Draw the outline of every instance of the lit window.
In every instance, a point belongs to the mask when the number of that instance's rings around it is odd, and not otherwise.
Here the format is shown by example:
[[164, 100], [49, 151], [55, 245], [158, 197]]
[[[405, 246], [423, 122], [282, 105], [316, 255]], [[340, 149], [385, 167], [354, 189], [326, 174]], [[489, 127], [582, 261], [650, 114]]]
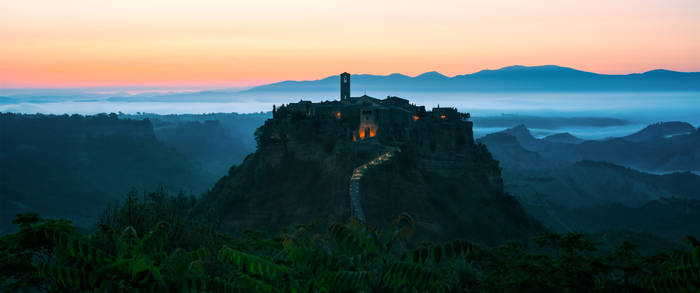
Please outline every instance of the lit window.
[[414, 115], [413, 118], [414, 121], [417, 121], [419, 118], [419, 116]]
[[445, 119], [446, 118], [446, 114], [445, 116], [444, 114], [440, 116], [441, 119]]
[[340, 117], [341, 119], [341, 112], [337, 112], [335, 116], [339, 119]]

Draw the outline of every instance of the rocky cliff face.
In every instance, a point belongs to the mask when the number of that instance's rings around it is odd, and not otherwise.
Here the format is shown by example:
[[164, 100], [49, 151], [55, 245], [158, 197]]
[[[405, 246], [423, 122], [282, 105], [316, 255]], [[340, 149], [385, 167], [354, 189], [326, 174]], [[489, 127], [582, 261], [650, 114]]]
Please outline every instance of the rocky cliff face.
[[257, 151], [246, 158], [240, 166], [235, 166], [205, 196], [199, 209], [203, 215], [219, 218], [223, 230], [238, 231], [248, 228], [276, 232], [285, 227], [320, 220], [346, 220], [351, 214], [349, 185], [354, 169], [389, 151], [395, 151], [391, 159], [369, 166], [359, 184], [360, 193], [359, 198], [367, 222], [379, 226], [389, 225], [400, 213], [408, 213], [416, 222], [415, 233], [418, 239], [437, 240], [461, 238], [490, 243], [525, 237], [539, 229], [539, 224], [525, 213], [517, 201], [503, 192], [503, 185], [498, 164], [483, 145], [474, 143], [470, 123], [421, 123], [410, 129], [410, 139], [401, 143], [388, 144], [372, 139], [355, 142], [346, 138], [346, 134], [334, 131], [332, 126], [321, 125], [312, 119], [297, 117], [291, 120], [270, 119], [256, 132], [259, 145]]

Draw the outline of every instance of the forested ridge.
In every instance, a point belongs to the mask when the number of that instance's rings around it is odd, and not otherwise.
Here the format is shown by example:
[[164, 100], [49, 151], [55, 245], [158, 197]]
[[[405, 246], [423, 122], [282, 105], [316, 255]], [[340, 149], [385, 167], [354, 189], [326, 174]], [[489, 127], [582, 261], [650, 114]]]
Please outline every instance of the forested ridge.
[[116, 114], [103, 114], [91, 116], [73, 115], [56, 115], [0, 113], [0, 205], [0, 235], [15, 229], [9, 224], [14, 214], [26, 211], [38, 211], [50, 217], [70, 218], [76, 225], [84, 228], [94, 223], [98, 214], [108, 203], [118, 200], [131, 189], [150, 190], [163, 186], [173, 192], [181, 191], [196, 194], [205, 190], [215, 181], [215, 177], [181, 153], [158, 140], [154, 135], [152, 124], [149, 120], [119, 119]]

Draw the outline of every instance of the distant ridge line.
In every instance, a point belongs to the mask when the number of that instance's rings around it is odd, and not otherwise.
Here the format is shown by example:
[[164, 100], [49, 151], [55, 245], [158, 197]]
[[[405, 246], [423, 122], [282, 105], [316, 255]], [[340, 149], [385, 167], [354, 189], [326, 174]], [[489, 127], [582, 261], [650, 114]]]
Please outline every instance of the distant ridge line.
[[[407, 75], [396, 73], [385, 75], [359, 74], [353, 74], [353, 88], [365, 88], [371, 96], [372, 90], [430, 90], [453, 91], [635, 91], [700, 91], [700, 72], [681, 72], [662, 69], [655, 69], [641, 73], [621, 74], [602, 74], [579, 70], [572, 68], [553, 65], [529, 66], [516, 65], [495, 69], [485, 69], [469, 74], [457, 75], [450, 77], [444, 75], [436, 71], [429, 71], [412, 77]], [[337, 87], [337, 76], [333, 75], [322, 79], [298, 81], [291, 80], [256, 86], [243, 92], [331, 90], [335, 91]]]

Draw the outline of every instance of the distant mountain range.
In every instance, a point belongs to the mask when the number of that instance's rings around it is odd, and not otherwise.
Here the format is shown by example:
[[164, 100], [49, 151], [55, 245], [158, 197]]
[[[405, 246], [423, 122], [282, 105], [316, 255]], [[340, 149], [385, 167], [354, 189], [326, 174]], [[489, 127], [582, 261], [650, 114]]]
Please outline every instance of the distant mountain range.
[[[456, 92], [588, 92], [700, 92], [700, 72], [679, 72], [661, 69], [640, 73], [621, 75], [612, 75], [593, 73], [555, 65], [533, 66], [521, 66], [517, 65], [494, 70], [484, 70], [474, 73], [449, 77], [434, 71], [424, 73], [414, 77], [396, 73], [387, 75], [353, 74], [351, 82], [352, 96], [361, 96], [364, 92], [377, 97], [387, 94], [403, 96], [419, 93]], [[37, 104], [69, 101], [92, 102], [106, 101], [115, 102], [225, 102], [248, 100], [268, 102], [287, 102], [298, 101], [299, 97], [306, 99], [325, 99], [338, 96], [339, 86], [338, 76], [334, 75], [322, 79], [303, 81], [285, 81], [257, 86], [248, 89], [232, 88], [178, 91], [148, 91], [137, 94], [128, 94], [128, 88], [23, 89], [0, 89], [0, 105], [27, 103]], [[28, 112], [38, 112], [33, 109]]]
[[[533, 66], [521, 66], [517, 65], [494, 70], [484, 70], [471, 74], [458, 75], [453, 77], [448, 77], [434, 71], [425, 73], [412, 77], [397, 73], [386, 75], [357, 74], [352, 76], [351, 86], [356, 90], [363, 89], [369, 92], [382, 90], [401, 91], [700, 91], [700, 72], [679, 72], [661, 69], [640, 73], [621, 75], [598, 74], [555, 65]], [[305, 81], [286, 81], [264, 85], [252, 88], [246, 91], [251, 93], [285, 91], [289, 92], [300, 91], [336, 91], [339, 86], [337, 76], [330, 76], [319, 80]]]

